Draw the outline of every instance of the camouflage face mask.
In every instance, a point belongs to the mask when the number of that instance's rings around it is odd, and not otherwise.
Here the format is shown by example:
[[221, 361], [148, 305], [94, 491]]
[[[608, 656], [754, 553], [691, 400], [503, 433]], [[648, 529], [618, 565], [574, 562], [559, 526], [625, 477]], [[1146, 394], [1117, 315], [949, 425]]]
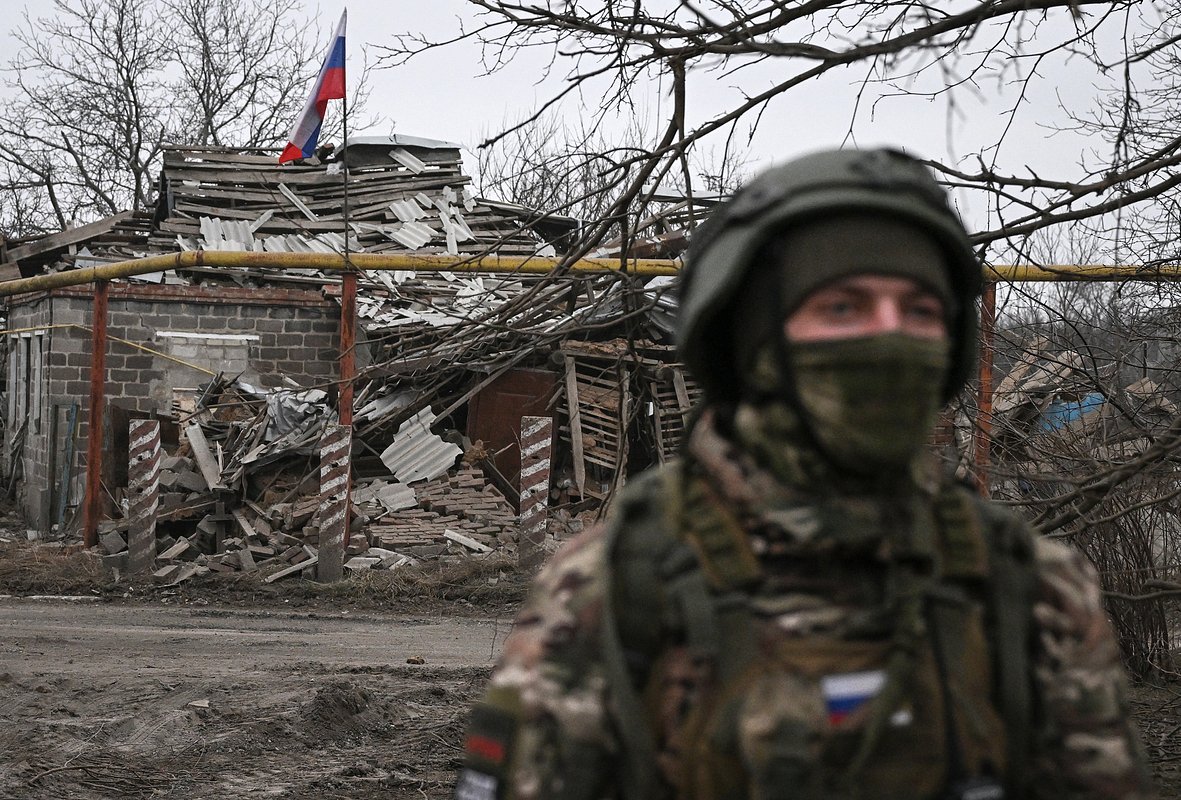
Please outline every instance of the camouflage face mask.
[[801, 413], [819, 448], [837, 468], [856, 474], [865, 475], [888, 469], [905, 468], [928, 440], [941, 405], [941, 392], [950, 363], [950, 343], [946, 340], [926, 340], [900, 334], [832, 341], [793, 343], [788, 348], [791, 372]]

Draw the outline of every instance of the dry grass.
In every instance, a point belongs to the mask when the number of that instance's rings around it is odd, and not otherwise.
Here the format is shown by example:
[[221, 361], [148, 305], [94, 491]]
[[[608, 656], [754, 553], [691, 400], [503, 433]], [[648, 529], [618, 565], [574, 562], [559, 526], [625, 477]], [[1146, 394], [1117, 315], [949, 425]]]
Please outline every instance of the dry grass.
[[189, 602], [254, 605], [259, 604], [283, 604], [299, 607], [307, 606], [344, 607], [393, 611], [443, 607], [497, 613], [513, 610], [524, 598], [532, 576], [519, 570], [514, 560], [503, 556], [492, 555], [451, 561], [433, 561], [414, 567], [403, 567], [392, 571], [368, 570], [350, 574], [341, 582], [328, 584], [293, 577], [270, 584], [263, 584], [259, 573], [212, 574], [191, 579], [175, 587], [137, 586], [131, 593], [141, 598], [171, 594]]
[[15, 594], [78, 594], [104, 590], [111, 583], [105, 574], [99, 556], [76, 547], [64, 547], [49, 545], [35, 545], [18, 542], [0, 542], [0, 593]]
[[415, 567], [404, 567], [389, 571], [368, 570], [352, 574], [339, 583], [327, 584], [304, 581], [280, 582], [274, 585], [286, 594], [297, 593], [308, 599], [362, 605], [391, 606], [409, 603], [462, 603], [484, 609], [501, 609], [519, 604], [524, 598], [531, 577], [519, 571], [514, 560], [505, 557], [493, 555], [489, 556], [427, 562]]
[[428, 562], [420, 566], [386, 572], [370, 570], [346, 582], [366, 585], [373, 591], [394, 598], [448, 601], [464, 601], [483, 607], [519, 604], [525, 598], [532, 576], [520, 570], [512, 558], [493, 556], [447, 561]]
[[264, 585], [259, 572], [206, 575], [192, 578], [176, 586], [162, 586], [143, 579], [113, 583], [97, 555], [75, 546], [39, 545], [22, 541], [0, 542], [0, 594], [100, 594], [110, 598], [155, 599], [174, 596], [183, 601], [243, 605], [275, 603], [303, 606], [340, 606], [390, 610], [441, 606], [499, 613], [516, 607], [525, 597], [531, 576], [520, 571], [514, 559], [500, 555], [434, 561], [390, 571], [372, 570], [349, 574], [345, 580], [328, 585], [295, 577]]

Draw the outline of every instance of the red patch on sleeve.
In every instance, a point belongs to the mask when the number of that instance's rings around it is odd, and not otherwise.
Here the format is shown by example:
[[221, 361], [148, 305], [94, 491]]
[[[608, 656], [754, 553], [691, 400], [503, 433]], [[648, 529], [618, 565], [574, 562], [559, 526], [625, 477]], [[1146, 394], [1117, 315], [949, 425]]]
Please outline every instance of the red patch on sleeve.
[[465, 742], [465, 749], [468, 753], [498, 764], [503, 761], [506, 749], [504, 743], [488, 737], [473, 734], [468, 736]]

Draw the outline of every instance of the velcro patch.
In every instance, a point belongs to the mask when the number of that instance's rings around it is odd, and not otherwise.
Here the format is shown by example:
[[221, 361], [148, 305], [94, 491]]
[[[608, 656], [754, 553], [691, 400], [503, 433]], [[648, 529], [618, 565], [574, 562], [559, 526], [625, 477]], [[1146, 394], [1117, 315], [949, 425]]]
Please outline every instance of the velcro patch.
[[857, 711], [879, 693], [885, 684], [886, 675], [883, 670], [868, 671], [828, 675], [821, 678], [821, 686], [830, 725], [836, 727]]
[[464, 749], [466, 753], [497, 764], [504, 762], [507, 749], [504, 742], [487, 736], [471, 733], [466, 737]]
[[509, 761], [518, 726], [517, 716], [486, 702], [473, 707], [469, 728], [464, 743], [465, 765], [483, 774], [503, 777]]

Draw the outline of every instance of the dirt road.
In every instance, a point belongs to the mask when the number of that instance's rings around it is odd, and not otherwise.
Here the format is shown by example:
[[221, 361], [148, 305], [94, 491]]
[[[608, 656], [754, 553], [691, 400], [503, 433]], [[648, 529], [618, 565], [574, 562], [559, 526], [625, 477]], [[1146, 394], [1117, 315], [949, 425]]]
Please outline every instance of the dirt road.
[[[272, 596], [269, 607], [217, 607], [189, 597], [187, 605], [52, 602], [0, 598], [0, 800], [93, 800], [277, 798], [281, 800], [441, 800], [450, 796], [468, 707], [481, 691], [509, 627], [509, 619], [457, 617], [438, 613], [405, 616], [320, 606], [312, 611], [291, 609]], [[1176, 740], [1181, 724], [1181, 690], [1168, 686], [1139, 686], [1132, 697], [1163, 797], [1181, 797], [1181, 772]]]
[[0, 798], [220, 798], [441, 798], [448, 795], [468, 703], [477, 695], [509, 626], [508, 620], [431, 617], [410, 618], [358, 612], [305, 612], [58, 602], [0, 599]]

